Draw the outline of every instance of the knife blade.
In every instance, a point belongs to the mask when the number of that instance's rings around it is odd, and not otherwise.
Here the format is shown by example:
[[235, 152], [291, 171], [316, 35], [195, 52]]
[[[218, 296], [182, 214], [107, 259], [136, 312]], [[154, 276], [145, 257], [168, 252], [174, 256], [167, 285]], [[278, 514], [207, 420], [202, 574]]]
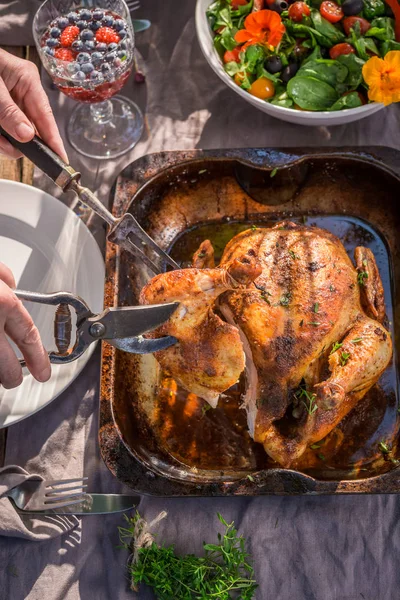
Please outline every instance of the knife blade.
[[135, 496], [116, 494], [84, 494], [88, 497], [86, 502], [55, 510], [35, 511], [26, 511], [16, 508], [17, 512], [21, 514], [52, 515], [76, 515], [74, 516], [116, 513], [131, 509], [137, 505], [140, 500], [140, 496]]

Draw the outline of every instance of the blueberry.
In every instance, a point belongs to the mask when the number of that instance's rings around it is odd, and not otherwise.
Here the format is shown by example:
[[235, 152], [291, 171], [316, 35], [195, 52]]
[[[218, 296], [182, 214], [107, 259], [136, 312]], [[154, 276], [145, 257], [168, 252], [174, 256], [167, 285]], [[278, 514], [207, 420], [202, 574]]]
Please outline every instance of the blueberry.
[[67, 69], [69, 73], [73, 74], [80, 70], [80, 66], [78, 63], [74, 62], [67, 64]]
[[124, 20], [120, 19], [116, 19], [118, 20], [115, 20], [114, 27], [116, 30], [116, 31], [120, 31], [120, 30], [124, 29], [125, 25], [125, 24]]
[[66, 28], [69, 24], [69, 19], [65, 17], [60, 17], [62, 18], [57, 19], [56, 23], [59, 28], [62, 29]]
[[87, 74], [91, 73], [94, 69], [93, 63], [89, 62], [81, 65], [81, 70], [86, 74]]
[[266, 68], [269, 73], [273, 74], [277, 73], [281, 71], [283, 66], [281, 60], [279, 56], [272, 56], [267, 60], [266, 64]]
[[116, 58], [116, 53], [114, 52], [110, 52], [105, 55], [105, 60], [110, 63], [111, 62], [113, 62]]
[[89, 53], [83, 52], [82, 52], [77, 55], [77, 61], [81, 64], [90, 62], [91, 58]]
[[121, 50], [125, 50], [127, 49], [127, 45], [126, 41], [120, 41], [119, 43], [119, 47]]
[[57, 27], [53, 27], [52, 29], [51, 27], [50, 33], [51, 37], [56, 38], [58, 38], [61, 34], [61, 30], [58, 28]]
[[78, 20], [80, 21], [77, 21], [76, 25], [81, 31], [87, 27], [87, 25], [86, 21], [82, 20]]
[[102, 25], [105, 26], [112, 27], [114, 24], [114, 17], [113, 19], [112, 15], [105, 15], [103, 19], [102, 20]]
[[124, 50], [119, 50], [117, 53], [118, 58], [121, 59], [126, 58], [126, 51]]
[[108, 51], [112, 51], [117, 50], [118, 46], [118, 44], [116, 43], [109, 43], [107, 49]]
[[102, 83], [104, 79], [102, 74], [99, 71], [95, 70], [93, 71], [92, 71], [90, 75], [90, 79], [94, 81], [99, 84]]
[[85, 41], [92, 40], [94, 36], [94, 32], [89, 29], [85, 29], [80, 33], [81, 40]]
[[55, 52], [54, 49], [47, 46], [43, 48], [43, 50], [47, 55], [54, 56]]
[[103, 53], [95, 51], [95, 52], [92, 53], [91, 58], [93, 64], [95, 65], [99, 65], [103, 60]]
[[111, 72], [111, 68], [109, 64], [105, 63], [102, 63], [101, 68], [102, 73], [105, 74], [109, 73]]
[[90, 51], [90, 52], [94, 50], [95, 46], [95, 42], [91, 40], [89, 40], [84, 42], [84, 50], [86, 51]]
[[122, 40], [124, 38], [127, 36], [127, 31], [124, 29], [120, 29], [122, 30], [118, 31], [118, 34]]
[[70, 12], [67, 16], [69, 23], [73, 23], [72, 24], [76, 23], [79, 17], [77, 13], [75, 12]]
[[284, 83], [288, 83], [289, 80], [294, 77], [297, 72], [300, 66], [296, 63], [292, 63], [285, 67], [285, 68], [282, 72], [281, 78]]
[[90, 21], [88, 25], [89, 27], [92, 31], [96, 31], [102, 26], [100, 22], [96, 21]]
[[91, 11], [86, 9], [82, 9], [79, 14], [80, 19], [82, 19], [88, 21], [91, 19], [92, 15]]
[[82, 81], [86, 79], [86, 74], [81, 71], [79, 71], [72, 75], [71, 79], [79, 81]]
[[59, 42], [57, 39], [49, 37], [46, 41], [47, 46], [50, 47], [54, 48], [59, 46]]
[[100, 43], [102, 42], [98, 43], [97, 42], [95, 49], [96, 47], [96, 51], [103, 52], [105, 52], [107, 49], [107, 44], [105, 43]]
[[80, 52], [84, 49], [84, 45], [82, 41], [78, 40], [74, 40], [71, 46], [74, 51]]
[[92, 14], [92, 18], [96, 20], [102, 20], [104, 16], [104, 11], [100, 10], [101, 9], [96, 9]]

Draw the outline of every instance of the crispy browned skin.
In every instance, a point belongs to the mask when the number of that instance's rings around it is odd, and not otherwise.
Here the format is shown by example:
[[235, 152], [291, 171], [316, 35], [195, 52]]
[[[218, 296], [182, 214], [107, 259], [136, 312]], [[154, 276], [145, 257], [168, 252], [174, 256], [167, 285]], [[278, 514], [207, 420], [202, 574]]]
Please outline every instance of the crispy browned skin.
[[181, 304], [169, 321], [152, 334], [156, 337], [163, 335], [173, 335], [179, 340], [177, 344], [155, 355], [161, 366], [187, 389], [207, 400], [215, 407], [220, 394], [236, 383], [245, 366], [245, 357], [238, 330], [220, 319], [213, 311], [214, 304], [219, 295], [227, 290], [247, 285], [259, 274], [261, 270], [254, 257], [242, 257], [231, 263], [228, 269], [200, 269], [192, 268], [179, 271], [173, 271], [156, 276], [142, 290], [140, 300], [141, 304], [150, 304], [177, 301]]
[[[217, 338], [211, 332], [214, 326], [187, 330], [177, 311], [173, 317], [178, 339], [184, 339], [191, 354], [200, 343], [203, 370], [206, 364], [210, 375], [204, 388], [212, 390], [214, 394], [226, 384], [229, 378], [214, 377], [211, 373], [212, 367], [227, 361], [232, 371], [231, 381], [238, 376], [242, 363], [236, 358], [237, 370], [232, 370], [231, 355], [235, 347], [236, 357], [245, 350], [248, 387], [244, 402], [247, 411], [250, 434], [263, 445], [267, 453], [283, 466], [289, 466], [299, 458], [309, 444], [321, 440], [334, 428], [376, 382], [389, 363], [392, 355], [392, 346], [389, 334], [379, 321], [384, 317], [383, 289], [373, 255], [369, 249], [356, 248], [357, 267], [368, 272], [367, 285], [361, 287], [357, 280], [358, 273], [340, 241], [327, 231], [282, 221], [271, 229], [259, 228], [245, 231], [233, 238], [226, 247], [220, 265], [221, 270], [206, 270], [195, 273], [229, 273], [237, 283], [219, 287], [212, 296], [212, 303], [218, 298], [219, 309], [229, 323]], [[177, 346], [165, 353], [179, 353], [180, 358], [169, 370], [187, 389], [209, 399], [198, 387], [194, 387], [189, 374], [193, 367], [199, 378], [196, 362]], [[311, 411], [307, 398], [297, 404], [296, 426], [284, 436], [277, 423], [285, 414], [294, 397], [294, 393], [304, 378], [316, 409]], [[201, 302], [189, 274], [196, 270], [189, 269], [160, 277], [181, 277], [186, 281], [184, 306]], [[168, 293], [164, 298], [153, 291], [159, 278], [155, 278], [146, 286], [143, 298], [148, 303], [177, 299]], [[327, 364], [330, 374], [324, 382], [322, 374]], [[339, 342], [343, 345], [331, 353], [334, 342]], [[162, 333], [173, 333], [167, 323]], [[361, 308], [360, 287], [365, 309]], [[239, 328], [235, 335], [232, 326]], [[219, 351], [214, 347], [216, 338]]]
[[192, 267], [202, 269], [207, 268], [215, 268], [214, 252], [214, 248], [209, 240], [203, 241], [198, 249], [193, 256], [192, 263]]

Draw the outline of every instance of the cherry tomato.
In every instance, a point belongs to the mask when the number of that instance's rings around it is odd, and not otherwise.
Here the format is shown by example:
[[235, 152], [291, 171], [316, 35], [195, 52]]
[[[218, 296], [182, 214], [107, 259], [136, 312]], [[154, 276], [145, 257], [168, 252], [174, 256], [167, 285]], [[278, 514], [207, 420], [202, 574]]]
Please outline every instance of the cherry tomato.
[[244, 5], [246, 5], [248, 2], [248, 0], [232, 0], [231, 5], [233, 10], [237, 10], [239, 6]]
[[234, 79], [235, 83], [240, 87], [244, 80], [244, 74], [241, 72], [239, 72], [235, 74]]
[[230, 51], [227, 50], [224, 54], [223, 59], [224, 63], [235, 62], [239, 63], [240, 61], [239, 55], [241, 50], [241, 47], [237, 47]]
[[361, 34], [363, 35], [370, 29], [371, 25], [367, 20], [361, 17], [353, 16], [349, 16], [351, 17], [346, 17], [343, 21], [343, 25], [346, 35], [350, 35], [350, 31], [354, 26], [359, 21]]
[[256, 97], [264, 100], [272, 97], [275, 93], [275, 88], [273, 82], [269, 79], [265, 77], [261, 77], [255, 81], [254, 81], [249, 89], [249, 93]]
[[355, 49], [348, 43], [340, 43], [332, 47], [329, 51], [329, 55], [331, 59], [335, 60], [341, 55], [345, 55], [353, 53], [355, 53]]
[[307, 17], [310, 16], [310, 9], [306, 3], [301, 1], [297, 1], [289, 6], [288, 14], [290, 19], [295, 22], [302, 22], [303, 16]]
[[331, 23], [336, 23], [340, 21], [344, 16], [344, 14], [340, 6], [331, 0], [324, 0], [320, 6], [320, 12], [323, 18], [327, 19]]

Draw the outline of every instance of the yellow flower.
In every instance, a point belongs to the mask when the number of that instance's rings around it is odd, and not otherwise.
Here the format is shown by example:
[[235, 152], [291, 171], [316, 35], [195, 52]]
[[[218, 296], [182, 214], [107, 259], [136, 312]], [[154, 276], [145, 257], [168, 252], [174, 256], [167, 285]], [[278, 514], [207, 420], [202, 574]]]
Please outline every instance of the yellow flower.
[[368, 96], [371, 101], [380, 102], [386, 106], [394, 102], [400, 102], [400, 51], [389, 51], [383, 59], [379, 58], [375, 56], [369, 59], [364, 65], [362, 70], [363, 78], [369, 87]]

